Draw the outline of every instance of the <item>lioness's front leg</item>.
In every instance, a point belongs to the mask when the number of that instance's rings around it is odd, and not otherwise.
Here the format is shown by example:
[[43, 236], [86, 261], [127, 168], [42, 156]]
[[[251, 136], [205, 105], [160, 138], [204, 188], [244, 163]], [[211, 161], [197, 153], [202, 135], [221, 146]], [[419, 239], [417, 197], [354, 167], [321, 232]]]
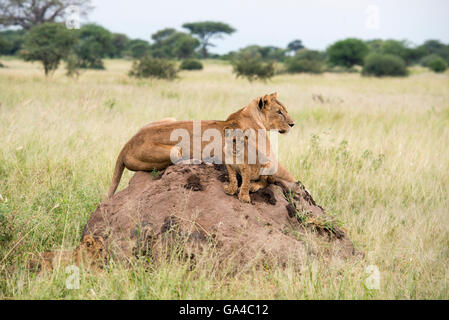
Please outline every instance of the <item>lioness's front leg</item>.
[[234, 195], [237, 191], [238, 190], [237, 173], [232, 166], [228, 165], [226, 165], [226, 166], [228, 172], [229, 184], [225, 185], [224, 188], [225, 193], [229, 194], [230, 195]]

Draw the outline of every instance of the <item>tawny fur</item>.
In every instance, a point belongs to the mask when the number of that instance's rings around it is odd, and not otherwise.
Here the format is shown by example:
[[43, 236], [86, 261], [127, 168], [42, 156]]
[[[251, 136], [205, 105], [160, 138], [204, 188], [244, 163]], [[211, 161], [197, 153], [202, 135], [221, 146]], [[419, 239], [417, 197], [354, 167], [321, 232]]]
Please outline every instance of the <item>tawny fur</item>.
[[[271, 183], [275, 183], [275, 176], [269, 175], [261, 175], [261, 169], [269, 167], [274, 164], [266, 159], [260, 159], [258, 155], [255, 164], [249, 164], [248, 158], [249, 152], [249, 141], [247, 136], [244, 136], [243, 150], [237, 150], [237, 146], [233, 144], [233, 164], [226, 164], [229, 179], [229, 183], [223, 188], [227, 194], [234, 195], [238, 190], [237, 173], [241, 175], [242, 181], [238, 197], [243, 202], [250, 202], [249, 192], [256, 192]], [[285, 122], [290, 128], [295, 124], [288, 114], [285, 108], [277, 99], [277, 94], [275, 93], [270, 95], [266, 95], [259, 100], [259, 108], [266, 113], [268, 117], [272, 117], [274, 121], [281, 119], [280, 123], [275, 123], [274, 128], [280, 131], [286, 131]], [[270, 154], [268, 137], [265, 137], [268, 149], [261, 152], [267, 157]], [[237, 164], [237, 156], [243, 151], [243, 164]], [[260, 151], [256, 144], [255, 150]], [[260, 162], [264, 160], [265, 163]]]
[[[118, 156], [111, 184], [106, 198], [112, 197], [118, 187], [124, 168], [134, 171], [143, 171], [162, 170], [172, 164], [170, 156], [172, 149], [179, 141], [170, 141], [170, 134], [176, 129], [185, 129], [190, 135], [190, 155], [193, 155], [193, 121], [175, 121], [171, 119], [164, 119], [157, 122], [150, 123], [139, 130], [125, 145]], [[247, 129], [262, 130], [276, 130], [282, 133], [287, 133], [294, 124], [285, 107], [277, 99], [277, 93], [256, 98], [247, 106], [230, 115], [226, 121], [201, 121], [201, 134], [208, 129], [218, 129], [222, 134], [224, 146], [224, 130], [228, 128], [240, 128], [243, 132]], [[243, 191], [239, 197], [242, 201], [249, 202], [247, 194], [252, 180], [259, 180], [259, 174], [252, 175], [251, 172], [258, 172], [257, 168], [245, 171], [245, 166], [236, 168], [243, 173]], [[289, 187], [294, 185], [295, 179], [281, 164], [277, 163], [277, 171], [270, 179], [278, 181]], [[231, 183], [225, 189], [227, 193], [234, 194], [237, 190], [231, 176], [235, 174], [234, 169], [229, 174]], [[202, 141], [201, 150], [210, 142]], [[267, 149], [271, 148], [267, 137]]]
[[103, 238], [101, 237], [93, 237], [89, 235], [85, 235], [82, 242], [75, 250], [57, 250], [40, 253], [38, 256], [31, 259], [29, 267], [32, 269], [37, 269], [41, 272], [52, 270], [61, 265], [75, 264], [79, 266], [82, 265], [88, 267], [88, 268], [101, 269], [102, 266], [106, 258], [106, 250]]

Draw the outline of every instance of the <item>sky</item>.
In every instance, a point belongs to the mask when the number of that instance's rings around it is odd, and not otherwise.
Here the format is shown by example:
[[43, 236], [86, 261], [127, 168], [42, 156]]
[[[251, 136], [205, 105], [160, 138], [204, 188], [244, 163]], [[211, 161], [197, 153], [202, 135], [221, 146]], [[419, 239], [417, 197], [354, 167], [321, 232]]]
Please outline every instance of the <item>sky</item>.
[[285, 47], [291, 40], [300, 39], [307, 48], [322, 50], [334, 42], [349, 37], [354, 37], [367, 40], [376, 38], [387, 39], [407, 40], [414, 44], [420, 44], [428, 39], [436, 39], [449, 44], [449, 0], [443, 0], [295, 0], [226, 0], [222, 1], [208, 0], [93, 0], [94, 10], [89, 14], [87, 21], [97, 23], [114, 32], [126, 33], [129, 37], [151, 40], [151, 34], [166, 27], [182, 30], [182, 23], [210, 20], [228, 23], [237, 30], [234, 34], [212, 41], [216, 46], [210, 51], [221, 54], [253, 44]]

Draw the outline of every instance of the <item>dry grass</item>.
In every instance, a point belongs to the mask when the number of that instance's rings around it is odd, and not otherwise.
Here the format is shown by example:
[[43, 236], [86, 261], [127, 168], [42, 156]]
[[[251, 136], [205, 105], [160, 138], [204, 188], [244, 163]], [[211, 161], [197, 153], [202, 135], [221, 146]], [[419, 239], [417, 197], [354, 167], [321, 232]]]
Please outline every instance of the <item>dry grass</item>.
[[[402, 79], [384, 79], [362, 78], [359, 74], [281, 75], [266, 83], [251, 83], [234, 77], [228, 65], [208, 62], [203, 71], [183, 72], [180, 80], [173, 82], [129, 79], [130, 61], [106, 61], [107, 71], [85, 71], [78, 80], [65, 77], [62, 70], [46, 80], [40, 66], [12, 59], [2, 61], [8, 68], [0, 69], [0, 215], [0, 299], [21, 298], [190, 298], [287, 298], [345, 299], [350, 298], [449, 299], [449, 249], [449, 73], [439, 75], [416, 69], [410, 77]], [[79, 243], [81, 231], [90, 214], [106, 193], [117, 154], [122, 146], [137, 129], [146, 123], [165, 117], [181, 119], [222, 119], [257, 96], [277, 90], [297, 124], [288, 136], [280, 137], [280, 159], [292, 173], [306, 185], [316, 200], [342, 222], [357, 246], [368, 254], [363, 261], [328, 261], [317, 258], [306, 262], [302, 272], [291, 269], [249, 270], [231, 278], [219, 271], [209, 271], [213, 261], [207, 261], [193, 272], [180, 262], [156, 266], [148, 273], [139, 262], [132, 268], [114, 265], [100, 275], [82, 272], [80, 290], [65, 289], [66, 274], [63, 269], [40, 277], [29, 273], [24, 266], [29, 253], [61, 247], [68, 248]], [[370, 290], [365, 287], [367, 265], [376, 265], [380, 271], [380, 290]], [[128, 171], [121, 183], [122, 188], [131, 175]]]

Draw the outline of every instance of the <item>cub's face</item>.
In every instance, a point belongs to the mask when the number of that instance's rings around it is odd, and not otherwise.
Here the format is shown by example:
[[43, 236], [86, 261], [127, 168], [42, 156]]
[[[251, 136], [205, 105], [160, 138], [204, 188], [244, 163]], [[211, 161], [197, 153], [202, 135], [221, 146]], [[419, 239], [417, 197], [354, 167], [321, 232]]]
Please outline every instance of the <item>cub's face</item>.
[[294, 126], [295, 124], [293, 120], [288, 113], [284, 105], [277, 100], [277, 92], [272, 94], [263, 96], [259, 101], [259, 107], [260, 111], [264, 114], [265, 121], [265, 125], [267, 130], [276, 130], [282, 134], [289, 132], [290, 128]]
[[84, 235], [83, 241], [81, 247], [84, 256], [88, 257], [91, 261], [104, 260], [106, 257], [106, 250], [103, 238], [101, 236], [97, 237], [94, 237], [90, 235], [86, 235], [85, 237]]

